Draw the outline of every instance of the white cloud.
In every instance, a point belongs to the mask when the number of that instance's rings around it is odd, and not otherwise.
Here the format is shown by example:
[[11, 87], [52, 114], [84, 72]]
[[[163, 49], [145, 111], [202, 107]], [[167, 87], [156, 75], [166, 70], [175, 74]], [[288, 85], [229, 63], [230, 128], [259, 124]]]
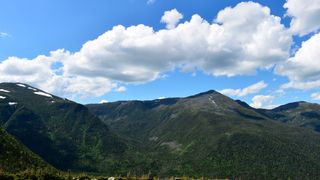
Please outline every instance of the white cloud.
[[175, 9], [171, 9], [173, 10], [167, 11], [165, 12], [161, 19], [161, 22], [166, 24], [167, 29], [172, 29], [176, 27], [176, 26], [183, 17], [184, 16]]
[[110, 80], [106, 78], [100, 77], [87, 77], [79, 75], [68, 75], [64, 74], [60, 75], [58, 73], [60, 70], [52, 67], [53, 63], [58, 61], [69, 57], [71, 53], [62, 50], [52, 51], [49, 56], [41, 55], [33, 59], [25, 59], [14, 57], [10, 57], [4, 61], [0, 62], [0, 82], [24, 82], [35, 86], [45, 90], [52, 93], [60, 95], [74, 98], [78, 95], [83, 96], [100, 96], [108, 92], [117, 87], [117, 85]]
[[317, 81], [305, 81], [307, 82], [299, 81], [291, 81], [282, 85], [281, 88], [282, 89], [290, 89], [290, 88], [303, 90], [319, 88], [320, 86], [320, 80], [315, 80]]
[[5, 37], [9, 36], [9, 34], [4, 32], [0, 32], [0, 37]]
[[121, 93], [126, 91], [127, 90], [126, 87], [122, 86], [119, 87], [114, 91], [119, 92]]
[[320, 0], [286, 0], [288, 1], [284, 4], [284, 8], [287, 8], [287, 15], [291, 17], [292, 17], [291, 25], [291, 29], [293, 33], [297, 34], [301, 35], [299, 36], [305, 35], [311, 32], [314, 32], [320, 29]]
[[271, 109], [276, 107], [277, 106], [273, 104], [274, 96], [266, 95], [257, 95], [252, 98], [252, 103], [249, 105], [255, 108], [260, 108]]
[[[75, 53], [71, 57], [64, 61], [64, 69], [66, 73], [75, 74], [86, 74], [86, 76], [98, 76], [107, 77], [114, 80], [126, 83], [138, 83], [152, 81], [158, 78], [163, 73], [178, 68], [188, 72], [197, 69], [202, 70], [208, 74], [219, 76], [223, 75], [228, 76], [251, 74], [260, 68], [268, 68], [280, 61], [287, 59], [291, 43], [291, 37], [285, 28], [280, 22], [280, 18], [275, 16], [270, 15], [270, 10], [256, 3], [248, 2], [250, 3], [241, 3], [235, 7], [223, 10], [218, 14], [217, 23], [210, 24], [198, 15], [194, 15], [191, 20], [180, 24], [175, 29], [164, 29], [155, 32], [152, 27], [143, 25], [133, 26], [126, 28], [122, 26], [117, 26], [103, 34], [96, 39], [85, 43], [80, 51]], [[240, 16], [244, 18], [234, 18]]]
[[102, 100], [101, 99], [100, 104], [104, 104], [110, 102], [107, 100]]
[[43, 87], [47, 87], [47, 85], [50, 81], [54, 79], [54, 73], [53, 73], [51, 68], [51, 64], [53, 61], [53, 59], [58, 58], [58, 54], [56, 53], [51, 52], [50, 56], [39, 56], [31, 60], [27, 59], [20, 58], [14, 57], [10, 57], [4, 61], [0, 62], [0, 82], [6, 81], [21, 82], [26, 82]]
[[320, 87], [320, 65], [319, 67], [320, 61], [320, 33], [313, 36], [308, 40], [302, 43], [301, 47], [296, 53], [293, 57], [289, 58], [285, 63], [279, 64], [276, 68], [276, 73], [283, 75], [288, 76], [290, 82], [283, 85], [282, 88], [287, 89], [285, 88], [308, 89]]
[[272, 92], [275, 94], [279, 97], [280, 96], [282, 96], [286, 94], [286, 91], [283, 89], [280, 88]]
[[264, 81], [260, 81], [260, 82], [254, 84], [242, 89], [225, 89], [220, 91], [220, 93], [221, 93], [228, 96], [236, 96], [241, 97], [245, 96], [249, 94], [252, 94], [260, 92], [263, 89], [267, 87], [267, 85]]
[[148, 4], [150, 5], [155, 3], [157, 1], [155, 0], [148, 0], [147, 3]]
[[[218, 76], [230, 76], [254, 74], [257, 69], [266, 69], [281, 61], [287, 59], [292, 40], [290, 33], [280, 22], [280, 18], [270, 14], [270, 9], [253, 2], [238, 3], [234, 8], [229, 7], [219, 12], [214, 23], [207, 22], [198, 15], [193, 15], [190, 21], [183, 22], [171, 29], [162, 29], [155, 31], [152, 27], [141, 25], [126, 27], [119, 25], [104, 33], [95, 39], [86, 42], [78, 52], [70, 52], [63, 50], [52, 51], [49, 56], [39, 56], [33, 59], [25, 59], [13, 57], [7, 59], [0, 63], [0, 81], [17, 81], [31, 84], [52, 93], [67, 96], [100, 96], [117, 88], [120, 84], [145, 83], [163, 77], [164, 73], [177, 69], [187, 72], [193, 72], [198, 69], [209, 75]], [[53, 69], [53, 63], [61, 62], [61, 67]]]
[[313, 95], [312, 93], [310, 97], [314, 100], [320, 100], [320, 93], [313, 93]]
[[320, 93], [313, 93], [312, 95], [311, 93], [311, 98], [314, 100], [320, 100]]

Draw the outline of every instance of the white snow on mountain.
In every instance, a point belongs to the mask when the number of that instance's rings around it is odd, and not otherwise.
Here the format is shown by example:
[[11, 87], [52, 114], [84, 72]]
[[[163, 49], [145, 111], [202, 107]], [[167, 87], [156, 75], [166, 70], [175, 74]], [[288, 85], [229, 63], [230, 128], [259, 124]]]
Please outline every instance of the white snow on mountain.
[[11, 106], [13, 105], [17, 105], [19, 103], [15, 102], [11, 102], [7, 103]]
[[33, 93], [41, 96], [49, 97], [52, 98], [52, 95], [51, 95], [47, 93], [41, 92], [35, 92]]
[[208, 100], [212, 102], [210, 103], [213, 103], [216, 107], [217, 105], [212, 96], [211, 96], [207, 99], [210, 99]]
[[37, 89], [30, 87], [27, 88], [34, 91], [37, 91]]
[[18, 86], [22, 87], [26, 87], [26, 85], [22, 84], [15, 84]]
[[9, 93], [10, 91], [4, 89], [0, 89], [0, 93], [1, 92]]

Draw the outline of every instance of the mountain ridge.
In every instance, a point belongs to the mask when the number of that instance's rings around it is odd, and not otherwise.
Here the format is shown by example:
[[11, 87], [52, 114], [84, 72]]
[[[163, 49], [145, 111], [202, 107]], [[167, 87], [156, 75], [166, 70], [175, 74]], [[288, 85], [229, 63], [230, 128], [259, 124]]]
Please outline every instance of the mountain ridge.
[[[125, 136], [142, 141], [144, 145], [152, 150], [151, 159], [157, 159], [159, 166], [159, 174], [171, 175], [176, 174], [199, 174], [204, 173], [212, 177], [240, 177], [264, 179], [261, 174], [277, 174], [277, 179], [282, 174], [281, 178], [295, 177], [303, 177], [307, 172], [319, 176], [315, 170], [307, 164], [313, 164], [315, 168], [318, 163], [312, 160], [320, 157], [310, 157], [309, 150], [319, 152], [318, 145], [312, 144], [318, 142], [319, 134], [312, 130], [289, 125], [273, 119], [254, 108], [240, 103], [215, 91], [209, 91], [184, 98], [167, 99], [144, 101], [121, 101], [102, 104], [91, 104], [86, 106], [113, 130]], [[280, 170], [274, 167], [274, 160], [278, 160]], [[300, 174], [296, 172], [302, 164], [304, 173]], [[250, 167], [250, 163], [255, 164], [256, 168]], [[160, 161], [160, 157], [167, 157]], [[297, 158], [301, 160], [290, 161]], [[162, 104], [166, 101], [171, 103]], [[260, 157], [269, 157], [264, 159]]]
[[[317, 115], [319, 108], [317, 104], [298, 103], [299, 106], [286, 106], [275, 113], [271, 110], [255, 109], [240, 101], [236, 101], [216, 91], [212, 90], [182, 98], [172, 98], [143, 101], [120, 101], [101, 104], [81, 105], [66, 99], [61, 98], [24, 84], [10, 83], [0, 85], [0, 96], [5, 97], [0, 99], [0, 122], [5, 130], [41, 157], [58, 169], [70, 169], [74, 171], [82, 171], [125, 175], [128, 172], [135, 174], [149, 174], [161, 177], [179, 176], [206, 177], [216, 178], [273, 179], [304, 178], [320, 177], [320, 153], [320, 135], [316, 128], [305, 128], [305, 123], [301, 123], [301, 117], [307, 118], [302, 120], [308, 124], [318, 122]], [[283, 117], [289, 117], [286, 122]], [[63, 162], [62, 166], [57, 161]]]

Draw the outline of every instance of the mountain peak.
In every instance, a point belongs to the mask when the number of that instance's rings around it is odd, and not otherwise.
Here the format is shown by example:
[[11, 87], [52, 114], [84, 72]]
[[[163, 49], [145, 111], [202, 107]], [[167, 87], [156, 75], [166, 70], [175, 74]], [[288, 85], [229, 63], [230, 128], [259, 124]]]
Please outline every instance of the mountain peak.
[[194, 98], [203, 96], [208, 95], [213, 95], [218, 94], [223, 95], [218, 92], [214, 90], [209, 90], [205, 92], [204, 92], [189, 96], [186, 98]]

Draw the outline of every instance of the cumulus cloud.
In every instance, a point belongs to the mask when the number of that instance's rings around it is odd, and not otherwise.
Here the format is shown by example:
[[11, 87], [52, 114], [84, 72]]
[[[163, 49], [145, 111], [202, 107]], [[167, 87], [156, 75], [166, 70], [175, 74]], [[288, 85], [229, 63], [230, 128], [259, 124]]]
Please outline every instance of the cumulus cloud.
[[305, 35], [311, 32], [315, 32], [319, 30], [320, 28], [320, 0], [286, 0], [288, 1], [284, 4], [284, 8], [287, 8], [287, 16], [288, 16], [292, 17], [290, 30], [291, 29], [293, 33], [298, 34], [301, 36]]
[[[228, 76], [251, 74], [255, 72], [257, 68], [268, 68], [280, 61], [287, 59], [291, 43], [291, 37], [285, 28], [280, 22], [280, 18], [269, 14], [271, 10], [256, 3], [249, 2], [247, 3], [240, 3], [236, 7], [223, 10], [219, 13], [215, 23], [210, 24], [198, 15], [194, 15], [191, 20], [180, 24], [175, 29], [163, 29], [155, 32], [152, 27], [142, 25], [127, 27], [117, 26], [101, 35], [96, 39], [85, 43], [80, 51], [75, 53], [71, 57], [64, 61], [65, 73], [76, 74], [85, 74], [88, 76], [101, 76], [125, 83], [136, 83], [152, 81], [156, 79], [164, 72], [179, 68], [185, 71], [191, 71], [195, 69], [203, 70], [205, 73], [217, 76], [223, 75]], [[233, 17], [242, 17], [241, 19]]]
[[283, 85], [282, 88], [287, 89], [285, 88], [308, 89], [320, 87], [320, 65], [319, 67], [320, 61], [320, 33], [313, 35], [308, 41], [303, 42], [301, 47], [296, 53], [293, 57], [289, 58], [285, 63], [279, 64], [276, 68], [276, 73], [283, 75], [288, 76], [290, 82]]
[[260, 108], [271, 109], [276, 107], [277, 106], [273, 104], [274, 96], [266, 95], [257, 95], [252, 98], [252, 103], [249, 105], [255, 108]]
[[167, 11], [165, 12], [161, 19], [161, 22], [166, 24], [166, 26], [168, 29], [172, 29], [176, 27], [176, 26], [183, 17], [184, 16], [175, 9], [171, 9], [173, 10]]
[[33, 59], [26, 59], [14, 57], [10, 57], [4, 61], [0, 62], [0, 82], [24, 82], [38, 87], [55, 94], [71, 97], [76, 97], [77, 95], [84, 96], [100, 96], [108, 92], [117, 87], [117, 85], [110, 80], [106, 78], [100, 77], [89, 77], [78, 75], [67, 75], [62, 72], [63, 67], [53, 67], [54, 63], [67, 58], [72, 55], [68, 52], [61, 49], [59, 50], [50, 52], [50, 56], [40, 55]]
[[45, 56], [41, 55], [31, 60], [23, 58], [11, 57], [1, 62], [0, 63], [0, 82], [8, 81], [19, 82], [25, 82], [48, 89], [49, 84], [55, 79], [55, 75], [51, 69], [51, 65], [54, 61], [54, 59], [59, 58], [60, 54], [63, 51], [58, 50], [58, 51], [50, 53], [50, 56]]
[[[243, 2], [233, 7], [229, 7], [219, 12], [214, 22], [209, 23], [198, 15], [193, 15], [189, 21], [177, 24], [180, 19], [179, 15], [174, 17], [175, 21], [164, 20], [169, 24], [175, 24], [169, 28], [156, 31], [151, 27], [144, 25], [125, 27], [121, 25], [115, 27], [96, 38], [85, 43], [78, 52], [69, 52], [65, 50], [57, 50], [46, 56], [39, 56], [33, 59], [25, 59], [13, 57], [7, 59], [0, 63], [0, 81], [18, 81], [32, 84], [38, 87], [60, 95], [80, 95], [99, 96], [110, 91], [114, 90], [122, 84], [136, 84], [149, 82], [162, 77], [164, 73], [177, 69], [186, 72], [192, 72], [198, 69], [209, 75], [218, 76], [230, 76], [254, 74], [257, 69], [268, 69], [277, 63], [287, 59], [292, 41], [291, 35], [281, 23], [279, 17], [270, 14], [270, 9], [253, 2]], [[62, 65], [57, 68], [53, 68], [53, 64], [58, 62]]]
[[225, 89], [220, 91], [220, 93], [221, 93], [228, 96], [236, 96], [241, 97], [245, 96], [249, 94], [252, 94], [260, 92], [263, 89], [267, 87], [267, 85], [264, 81], [260, 81], [260, 82], [253, 84], [245, 88], [241, 89]]

